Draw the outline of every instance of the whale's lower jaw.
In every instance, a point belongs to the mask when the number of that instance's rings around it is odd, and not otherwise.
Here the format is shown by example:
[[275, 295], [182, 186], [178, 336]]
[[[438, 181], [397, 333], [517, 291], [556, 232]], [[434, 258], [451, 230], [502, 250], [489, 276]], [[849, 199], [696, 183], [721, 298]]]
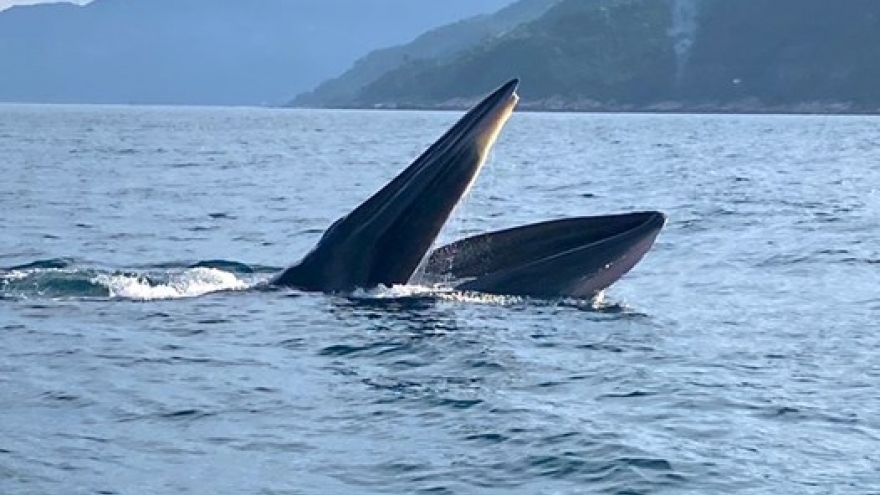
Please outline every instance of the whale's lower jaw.
[[659, 212], [639, 212], [626, 214], [570, 218], [537, 223], [467, 238], [439, 248], [432, 253], [425, 268], [426, 278], [450, 282], [456, 289], [498, 294], [538, 297], [593, 297], [617, 281], [634, 267], [650, 249], [666, 221], [666, 216]]

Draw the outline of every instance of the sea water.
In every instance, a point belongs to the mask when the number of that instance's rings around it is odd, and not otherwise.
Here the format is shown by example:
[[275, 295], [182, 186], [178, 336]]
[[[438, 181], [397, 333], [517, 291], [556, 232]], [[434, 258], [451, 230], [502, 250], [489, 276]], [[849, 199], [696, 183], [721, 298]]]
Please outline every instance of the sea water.
[[560, 217], [658, 209], [670, 217], [653, 251], [599, 301], [535, 300], [402, 286], [332, 296], [260, 288], [269, 277], [310, 250], [325, 228], [397, 174], [459, 116], [455, 113], [151, 107], [3, 105], [0, 112], [0, 492], [4, 494], [629, 494], [880, 494], [880, 121], [877, 117], [515, 114], [475, 186], [441, 236], [443, 242], [489, 230]]

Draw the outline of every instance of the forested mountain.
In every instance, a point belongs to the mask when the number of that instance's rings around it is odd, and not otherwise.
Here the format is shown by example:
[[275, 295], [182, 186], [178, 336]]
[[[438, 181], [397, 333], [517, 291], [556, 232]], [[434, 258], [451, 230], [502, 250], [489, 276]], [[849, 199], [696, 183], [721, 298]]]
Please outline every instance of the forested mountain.
[[785, 111], [833, 111], [880, 112], [880, 1], [866, 0], [563, 0], [537, 19], [479, 43], [453, 57], [410, 60], [383, 74], [341, 106], [460, 107], [513, 76], [522, 77], [522, 108], [590, 110]]
[[499, 36], [521, 24], [538, 18], [560, 0], [521, 0], [495, 13], [479, 15], [431, 30], [407, 44], [376, 50], [357, 60], [353, 66], [339, 77], [324, 82], [313, 91], [299, 95], [291, 104], [295, 106], [313, 106], [317, 107], [345, 105], [354, 100], [361, 89], [374, 82], [386, 73], [399, 67], [418, 60], [428, 59], [436, 61], [448, 61], [460, 53], [494, 37]]

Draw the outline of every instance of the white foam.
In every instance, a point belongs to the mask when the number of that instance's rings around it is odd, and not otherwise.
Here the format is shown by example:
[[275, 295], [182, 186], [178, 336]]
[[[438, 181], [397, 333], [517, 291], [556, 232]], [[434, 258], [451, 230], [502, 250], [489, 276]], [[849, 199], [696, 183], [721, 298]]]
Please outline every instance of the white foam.
[[153, 285], [144, 276], [99, 274], [93, 281], [108, 288], [111, 297], [138, 300], [172, 299], [194, 297], [218, 291], [233, 290], [242, 290], [249, 287], [248, 283], [237, 278], [235, 274], [212, 268], [200, 267], [187, 270], [181, 273], [172, 275], [166, 283]]
[[396, 299], [426, 297], [437, 297], [441, 294], [452, 292], [451, 289], [441, 287], [418, 285], [392, 285], [391, 287], [381, 286], [368, 290], [362, 289], [356, 289], [350, 297], [368, 299]]
[[[352, 293], [350, 297], [368, 299], [400, 299], [426, 297], [457, 303], [480, 304], [498, 306], [507, 306], [521, 304], [530, 298], [520, 296], [484, 293], [480, 292], [460, 291], [448, 286], [436, 285], [394, 285], [390, 287], [382, 286], [370, 290], [358, 289]], [[601, 291], [591, 299], [566, 298], [562, 300], [578, 306], [589, 306], [596, 310], [621, 307], [617, 304], [605, 302], [605, 292]]]
[[446, 301], [496, 305], [503, 305], [514, 304], [522, 301], [522, 297], [502, 295], [496, 295], [483, 293], [458, 291], [451, 287], [436, 285], [415, 285], [405, 284], [403, 285], [394, 285], [390, 287], [382, 286], [368, 290], [358, 289], [352, 293], [350, 297], [368, 299], [401, 299], [426, 297], [435, 298]]
[[2, 275], [2, 279], [4, 282], [22, 280], [28, 277], [29, 273], [27, 271], [19, 270], [15, 270]]
[[521, 303], [524, 299], [518, 296], [504, 295], [500, 295], [476, 292], [465, 292], [451, 291], [451, 292], [437, 295], [442, 299], [448, 301], [475, 304], [480, 304], [504, 306]]

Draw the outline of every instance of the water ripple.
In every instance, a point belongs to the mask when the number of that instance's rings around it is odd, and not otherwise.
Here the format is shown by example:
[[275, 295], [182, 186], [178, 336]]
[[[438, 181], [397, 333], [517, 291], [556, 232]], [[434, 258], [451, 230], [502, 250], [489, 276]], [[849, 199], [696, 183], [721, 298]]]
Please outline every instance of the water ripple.
[[824, 117], [518, 114], [512, 118], [476, 186], [440, 240], [556, 217], [658, 208], [671, 220], [646, 259], [600, 301], [507, 298], [407, 286], [333, 296], [265, 288], [265, 279], [309, 251], [327, 226], [389, 179], [457, 117], [445, 112], [314, 112], [259, 109], [172, 109], [24, 106], [0, 111], [4, 151], [0, 170], [0, 302], [0, 492], [6, 493], [551, 494], [749, 493], [879, 494], [878, 333], [874, 331], [880, 310], [877, 243], [880, 171], [875, 118]]

